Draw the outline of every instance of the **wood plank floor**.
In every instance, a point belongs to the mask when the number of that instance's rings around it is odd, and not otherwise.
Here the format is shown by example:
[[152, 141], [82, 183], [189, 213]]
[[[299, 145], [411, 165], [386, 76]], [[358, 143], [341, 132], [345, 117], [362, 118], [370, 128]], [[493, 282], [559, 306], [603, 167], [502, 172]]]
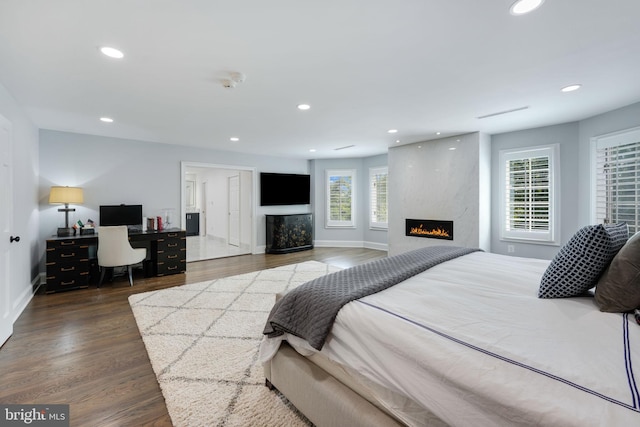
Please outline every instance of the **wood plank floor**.
[[129, 287], [126, 277], [118, 278], [100, 288], [93, 286], [87, 289], [50, 294], [39, 291], [14, 325], [14, 334], [0, 349], [0, 402], [7, 404], [70, 404], [71, 426], [171, 426], [171, 421], [128, 302], [129, 295], [222, 277], [311, 260], [320, 261], [345, 268], [387, 256], [386, 252], [366, 249], [340, 248], [316, 248], [312, 250], [282, 255], [249, 255], [189, 263], [185, 274], [154, 278], [134, 277], [134, 287]]

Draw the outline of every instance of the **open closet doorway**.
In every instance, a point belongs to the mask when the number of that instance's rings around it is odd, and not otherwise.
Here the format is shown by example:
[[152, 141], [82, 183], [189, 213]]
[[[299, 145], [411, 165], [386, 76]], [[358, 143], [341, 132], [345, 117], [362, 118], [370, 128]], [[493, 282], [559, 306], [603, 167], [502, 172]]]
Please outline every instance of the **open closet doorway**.
[[188, 162], [181, 162], [182, 211], [181, 216], [182, 228], [187, 230], [187, 262], [226, 257], [253, 253], [255, 242], [254, 222], [255, 212], [254, 196], [255, 192], [255, 169], [246, 167]]

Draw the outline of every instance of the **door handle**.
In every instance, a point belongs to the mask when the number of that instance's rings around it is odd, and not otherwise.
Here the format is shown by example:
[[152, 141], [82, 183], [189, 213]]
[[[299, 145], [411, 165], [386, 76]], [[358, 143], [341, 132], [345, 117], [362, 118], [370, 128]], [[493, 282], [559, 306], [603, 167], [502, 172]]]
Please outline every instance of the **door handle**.
[[10, 236], [10, 243], [13, 243], [15, 240], [15, 242], [19, 242], [20, 241], [20, 237], [18, 236]]

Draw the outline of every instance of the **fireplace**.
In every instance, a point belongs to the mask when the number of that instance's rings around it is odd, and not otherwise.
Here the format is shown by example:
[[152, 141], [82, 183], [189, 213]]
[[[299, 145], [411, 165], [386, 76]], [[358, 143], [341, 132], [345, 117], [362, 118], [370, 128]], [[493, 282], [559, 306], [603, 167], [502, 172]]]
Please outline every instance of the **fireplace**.
[[449, 240], [453, 240], [453, 221], [432, 220], [410, 219], [406, 219], [406, 236], [422, 237]]

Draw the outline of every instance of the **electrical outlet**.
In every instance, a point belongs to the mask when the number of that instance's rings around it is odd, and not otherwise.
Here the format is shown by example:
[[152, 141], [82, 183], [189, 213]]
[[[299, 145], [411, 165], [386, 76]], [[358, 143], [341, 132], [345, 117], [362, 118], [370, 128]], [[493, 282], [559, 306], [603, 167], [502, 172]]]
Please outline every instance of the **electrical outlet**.
[[514, 245], [508, 245], [507, 248], [508, 253], [513, 253], [515, 252], [515, 248]]

